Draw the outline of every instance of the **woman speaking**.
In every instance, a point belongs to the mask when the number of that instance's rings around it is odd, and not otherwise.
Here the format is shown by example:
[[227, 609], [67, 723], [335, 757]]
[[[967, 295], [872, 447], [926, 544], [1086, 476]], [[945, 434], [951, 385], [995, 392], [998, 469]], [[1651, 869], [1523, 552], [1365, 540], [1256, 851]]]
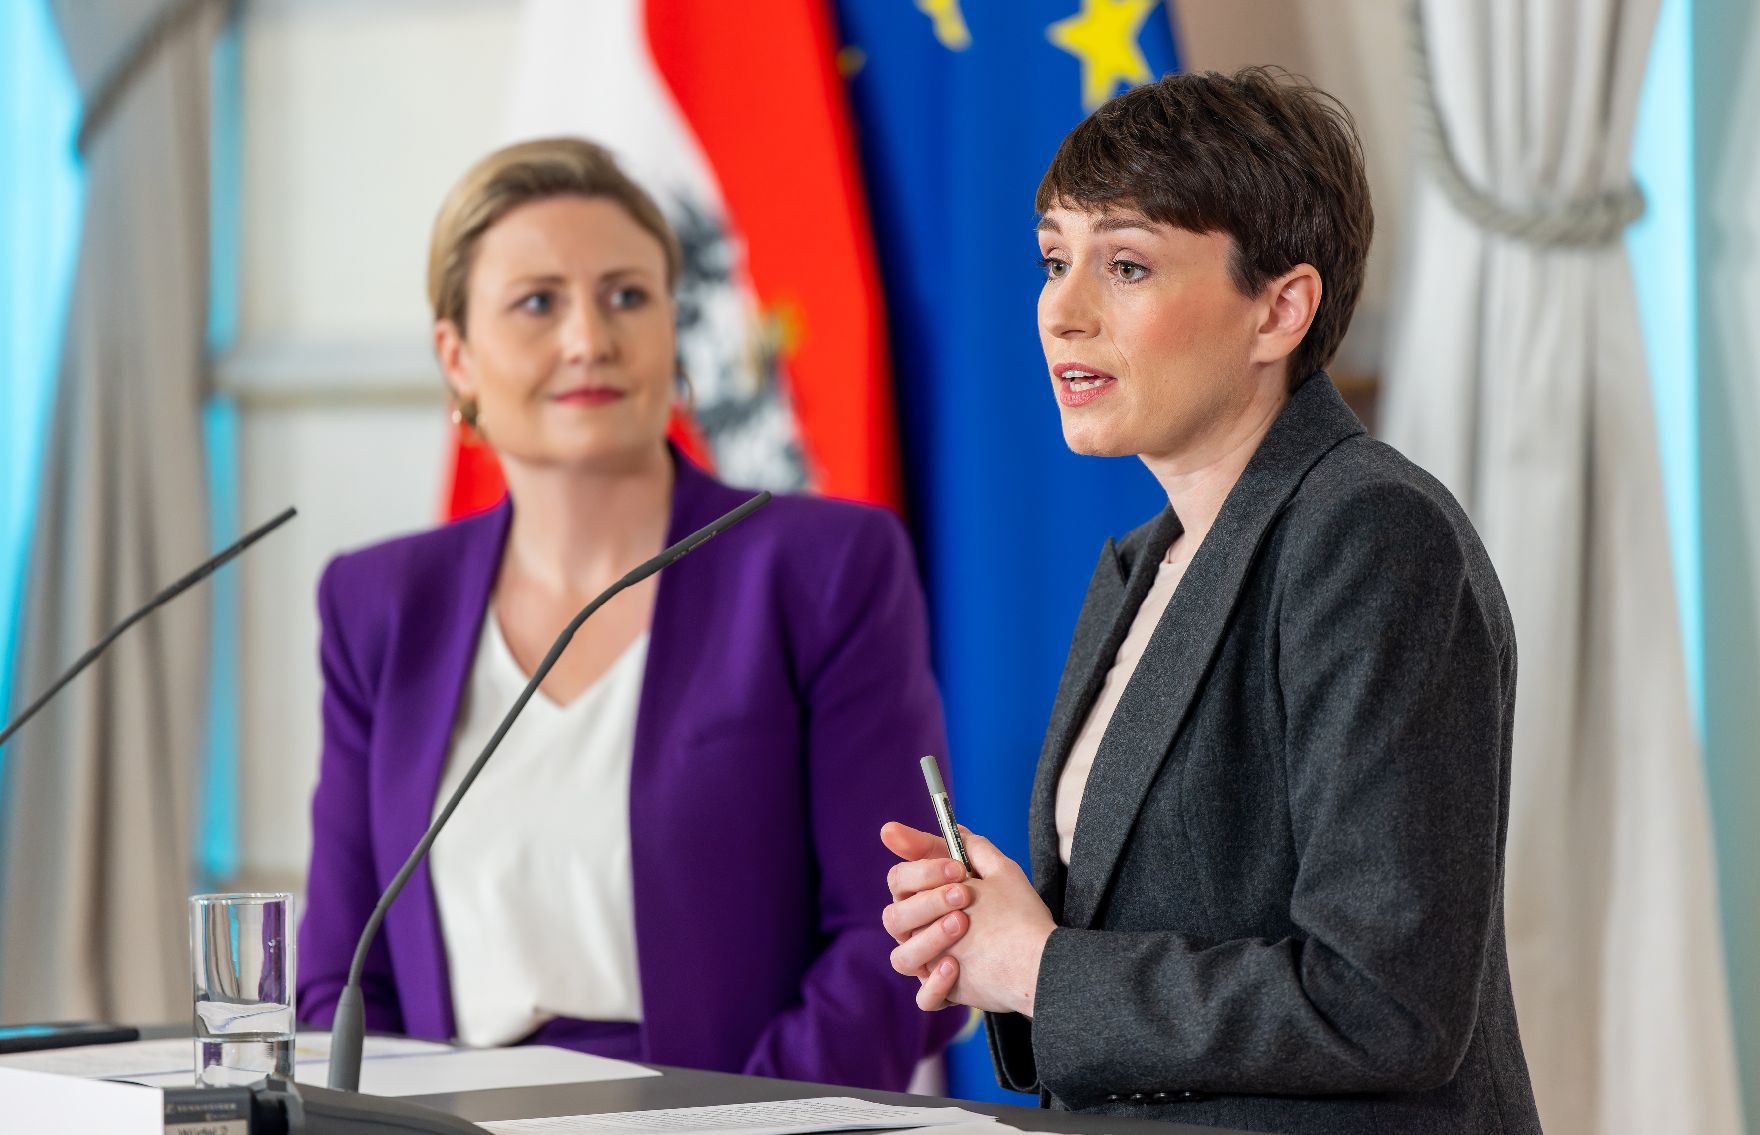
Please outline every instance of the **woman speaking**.
[[1539, 1131], [1513, 1007], [1504, 941], [1502, 889], [1516, 656], [1510, 618], [1492, 566], [1465, 515], [1441, 484], [1366, 434], [1322, 370], [1343, 338], [1360, 286], [1373, 221], [1358, 142], [1346, 114], [1314, 88], [1250, 71], [1166, 77], [1107, 103], [1066, 138], [1037, 191], [1045, 279], [1037, 313], [1050, 387], [1073, 451], [1140, 459], [1166, 492], [1167, 509], [1101, 552], [1077, 626], [1038, 767], [1030, 814], [1032, 880], [985, 839], [967, 841], [978, 878], [968, 880], [938, 839], [903, 824], [888, 825], [895, 968], [919, 978], [924, 1009], [955, 1002], [987, 1010], [999, 1079], [1056, 1107], [1287, 1133]]
[[[913, 556], [899, 523], [875, 508], [786, 497], [664, 572], [618, 595], [581, 629], [473, 786], [385, 923], [362, 981], [368, 1028], [481, 1045], [545, 1043], [660, 1063], [895, 1089], [958, 1027], [917, 1013], [910, 983], [888, 967], [889, 938], [873, 921], [874, 884], [891, 858], [867, 835], [891, 814], [929, 814], [914, 773], [918, 756], [945, 749]], [[486, 157], [454, 188], [434, 224], [428, 278], [436, 351], [459, 416], [496, 452], [509, 497], [488, 514], [337, 558], [320, 582], [323, 748], [313, 819], [308, 911], [300, 937], [300, 1010], [312, 1024], [329, 1022], [358, 936], [374, 903], [562, 629], [591, 598], [642, 561], [745, 500], [670, 448], [664, 438], [677, 384], [673, 293], [680, 247], [655, 204], [594, 144], [560, 138], [515, 145]]]

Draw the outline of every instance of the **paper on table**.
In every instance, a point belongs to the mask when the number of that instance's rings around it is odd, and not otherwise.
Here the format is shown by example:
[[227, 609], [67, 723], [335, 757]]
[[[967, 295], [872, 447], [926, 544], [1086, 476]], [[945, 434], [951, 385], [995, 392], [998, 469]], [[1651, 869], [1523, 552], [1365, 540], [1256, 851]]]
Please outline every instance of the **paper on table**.
[[[112, 1044], [47, 1050], [0, 1056], [0, 1067], [90, 1078], [143, 1080], [162, 1087], [193, 1083], [194, 1050], [192, 1038], [187, 1036]], [[367, 1037], [363, 1049], [363, 1059], [452, 1051], [448, 1045], [410, 1038]], [[297, 1034], [294, 1052], [295, 1067], [312, 1064], [327, 1067], [331, 1036], [324, 1031]]]
[[993, 1118], [954, 1107], [930, 1108], [887, 1105], [843, 1096], [688, 1108], [485, 1122], [478, 1124], [497, 1135], [570, 1135], [611, 1130], [626, 1132], [664, 1132], [670, 1135], [808, 1135], [812, 1133], [880, 1129], [900, 1129], [994, 1123]]
[[[507, 1048], [473, 1049], [454, 1048], [441, 1052], [362, 1061], [361, 1091], [378, 1096], [406, 1096], [642, 1078], [662, 1075], [658, 1071], [631, 1063], [554, 1047], [522, 1046]], [[296, 1081], [322, 1086], [327, 1080], [327, 1064], [296, 1067]]]
[[[657, 1071], [635, 1064], [552, 1047], [536, 1046], [484, 1049], [455, 1048], [421, 1041], [419, 1049], [375, 1052], [372, 1038], [368, 1038], [361, 1065], [360, 1090], [367, 1094], [391, 1097], [640, 1078], [661, 1075]], [[323, 1087], [328, 1081], [328, 1036], [321, 1051], [311, 1058], [295, 1058], [294, 1078], [299, 1083]], [[130, 1081], [160, 1087], [188, 1086], [194, 1082], [187, 1049], [183, 1067], [174, 1072], [128, 1075]]]
[[[380, 1036], [366, 1036], [363, 1042], [363, 1059], [453, 1051], [452, 1046], [443, 1043], [415, 1038]], [[327, 1032], [303, 1032], [296, 1035], [294, 1064], [321, 1063], [327, 1064], [331, 1050], [331, 1034]]]
[[193, 1050], [191, 1037], [183, 1037], [102, 1045], [64, 1048], [14, 1054], [0, 1057], [0, 1067], [88, 1078], [114, 1078], [163, 1072], [172, 1069], [190, 1070], [193, 1066]]

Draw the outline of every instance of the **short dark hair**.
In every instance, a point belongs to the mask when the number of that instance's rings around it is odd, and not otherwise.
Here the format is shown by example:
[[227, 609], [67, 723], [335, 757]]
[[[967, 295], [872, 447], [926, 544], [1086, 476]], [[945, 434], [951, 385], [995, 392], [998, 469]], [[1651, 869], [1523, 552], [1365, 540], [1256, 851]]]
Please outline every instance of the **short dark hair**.
[[1231, 277], [1244, 295], [1255, 296], [1267, 282], [1300, 263], [1311, 264], [1322, 279], [1322, 300], [1307, 334], [1289, 358], [1292, 386], [1329, 363], [1343, 338], [1360, 294], [1373, 227], [1373, 214], [1360, 143], [1352, 116], [1335, 98], [1279, 69], [1251, 66], [1229, 75], [1213, 72], [1175, 74], [1129, 90], [1100, 107], [1065, 137], [1038, 188], [1034, 205], [1041, 214], [1054, 207], [1134, 209], [1153, 221], [1200, 233], [1222, 232], [1232, 238]]

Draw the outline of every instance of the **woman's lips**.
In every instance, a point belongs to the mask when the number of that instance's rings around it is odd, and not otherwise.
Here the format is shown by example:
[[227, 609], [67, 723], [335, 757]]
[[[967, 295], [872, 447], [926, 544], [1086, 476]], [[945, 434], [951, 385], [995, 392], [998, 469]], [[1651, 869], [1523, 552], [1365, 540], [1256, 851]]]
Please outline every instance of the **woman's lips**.
[[567, 405], [590, 406], [603, 406], [620, 400], [626, 396], [625, 392], [617, 388], [596, 386], [577, 388], [563, 392], [553, 397], [556, 402]]
[[1058, 364], [1053, 370], [1054, 382], [1060, 404], [1069, 407], [1076, 407], [1085, 405], [1104, 395], [1118, 384], [1116, 378], [1100, 371], [1074, 364]]

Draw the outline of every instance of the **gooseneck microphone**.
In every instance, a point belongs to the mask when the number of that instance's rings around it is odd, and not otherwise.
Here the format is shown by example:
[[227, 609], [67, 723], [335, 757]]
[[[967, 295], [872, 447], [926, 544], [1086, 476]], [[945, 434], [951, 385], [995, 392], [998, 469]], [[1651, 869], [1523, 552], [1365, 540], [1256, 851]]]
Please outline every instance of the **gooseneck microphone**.
[[253, 530], [157, 594], [144, 605], [113, 628], [91, 648], [87, 651], [57, 680], [0, 732], [0, 747], [74, 678], [93, 662], [118, 638], [136, 623], [206, 578], [260, 539], [295, 516], [298, 510], [292, 506]]
[[622, 577], [581, 610], [564, 628], [486, 744], [383, 893], [369, 917], [357, 943], [346, 982], [337, 1003], [332, 1026], [328, 1088], [358, 1092], [364, 1029], [364, 1006], [360, 987], [368, 952], [385, 915], [497, 747], [585, 621], [616, 594], [669, 566], [713, 537], [740, 522], [770, 502], [773, 494], [764, 491], [658, 554]]

